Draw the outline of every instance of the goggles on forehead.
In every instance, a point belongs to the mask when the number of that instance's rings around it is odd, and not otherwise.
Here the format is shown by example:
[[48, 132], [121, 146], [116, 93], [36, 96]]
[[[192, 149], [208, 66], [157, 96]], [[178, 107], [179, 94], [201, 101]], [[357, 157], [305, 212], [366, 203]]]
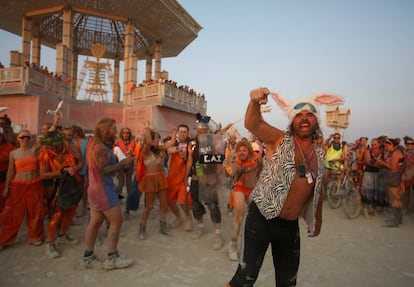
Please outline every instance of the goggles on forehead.
[[317, 113], [317, 111], [314, 105], [311, 104], [306, 102], [302, 102], [297, 104], [292, 108], [295, 110], [299, 110], [306, 107], [313, 113]]

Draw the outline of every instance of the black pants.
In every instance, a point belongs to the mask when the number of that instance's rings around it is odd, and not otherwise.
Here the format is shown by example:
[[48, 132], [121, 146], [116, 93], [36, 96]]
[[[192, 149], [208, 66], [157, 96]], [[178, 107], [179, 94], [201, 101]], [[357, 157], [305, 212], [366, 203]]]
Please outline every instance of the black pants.
[[[204, 214], [206, 214], [206, 210], [204, 206], [199, 200], [199, 181], [197, 180], [193, 180], [191, 184], [191, 194], [193, 203], [192, 204], [193, 215], [196, 220], [201, 220]], [[210, 215], [211, 219], [214, 224], [218, 224], [221, 223], [221, 212], [219, 208], [218, 201], [218, 194], [216, 197], [205, 203], [210, 211]]]
[[300, 237], [298, 220], [291, 221], [279, 218], [268, 220], [261, 214], [254, 202], [251, 202], [245, 224], [243, 257], [242, 257], [235, 274], [229, 283], [231, 287], [248, 287], [253, 286], [257, 278], [269, 245], [271, 245], [276, 285], [278, 287], [296, 286], [296, 278], [299, 266], [300, 252]]

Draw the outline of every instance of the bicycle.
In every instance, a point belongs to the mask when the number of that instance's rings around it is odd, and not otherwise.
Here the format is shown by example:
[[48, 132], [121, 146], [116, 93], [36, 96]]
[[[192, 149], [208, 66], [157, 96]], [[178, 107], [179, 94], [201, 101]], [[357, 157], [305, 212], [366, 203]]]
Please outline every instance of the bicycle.
[[359, 216], [361, 208], [361, 197], [358, 188], [357, 183], [359, 180], [359, 175], [358, 171], [349, 172], [349, 169], [345, 171], [343, 166], [341, 166], [341, 170], [332, 172], [333, 177], [331, 179], [328, 184], [327, 191], [327, 197], [329, 205], [334, 209], [339, 208], [342, 204], [344, 212], [348, 219], [353, 219]]

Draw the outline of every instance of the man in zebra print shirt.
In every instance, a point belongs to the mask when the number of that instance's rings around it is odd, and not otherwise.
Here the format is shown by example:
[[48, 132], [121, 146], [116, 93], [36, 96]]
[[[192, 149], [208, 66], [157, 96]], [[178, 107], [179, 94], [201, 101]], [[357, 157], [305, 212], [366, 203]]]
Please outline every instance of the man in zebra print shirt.
[[[327, 104], [342, 103], [343, 99], [338, 96], [324, 94], [292, 101], [287, 100], [276, 93], [270, 93], [267, 88], [258, 88], [250, 92], [250, 102], [247, 109], [245, 119], [245, 126], [251, 133], [264, 141], [266, 145], [266, 154], [263, 169], [257, 184], [251, 195], [251, 202], [245, 224], [245, 228], [240, 261], [236, 272], [227, 286], [235, 287], [240, 286], [253, 286], [258, 276], [267, 248], [271, 244], [275, 273], [276, 286], [295, 286], [298, 272], [300, 255], [300, 238], [298, 218], [302, 215], [308, 225], [309, 236], [316, 236], [320, 233], [322, 220], [322, 204], [321, 187], [324, 168], [324, 151], [314, 144], [314, 139], [319, 132], [319, 104]], [[289, 120], [288, 130], [284, 131], [265, 122], [261, 115], [260, 106], [267, 104], [267, 98], [269, 94], [285, 112]]]

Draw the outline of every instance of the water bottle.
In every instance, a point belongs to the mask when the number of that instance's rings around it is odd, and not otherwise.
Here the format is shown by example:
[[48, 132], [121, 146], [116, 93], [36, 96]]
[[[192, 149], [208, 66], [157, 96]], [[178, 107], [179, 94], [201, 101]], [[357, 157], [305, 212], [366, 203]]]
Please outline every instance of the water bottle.
[[200, 164], [198, 160], [195, 165], [196, 175], [198, 176], [202, 176], [203, 174], [203, 172], [201, 164]]

